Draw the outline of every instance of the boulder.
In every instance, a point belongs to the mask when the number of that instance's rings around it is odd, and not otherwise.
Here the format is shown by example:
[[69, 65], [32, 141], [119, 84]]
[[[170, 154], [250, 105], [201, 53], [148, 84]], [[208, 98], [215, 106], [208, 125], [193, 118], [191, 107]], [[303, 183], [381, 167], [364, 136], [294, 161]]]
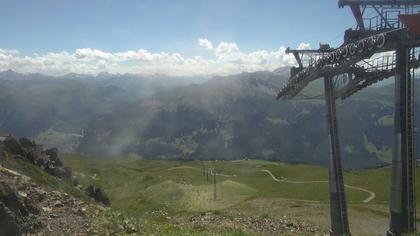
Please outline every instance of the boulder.
[[61, 160], [59, 159], [58, 154], [58, 149], [56, 148], [51, 148], [46, 150], [45, 149], [45, 153], [53, 164], [53, 165], [58, 167], [63, 166], [63, 164]]
[[105, 192], [99, 187], [90, 185], [86, 188], [86, 191], [89, 197], [93, 198], [96, 202], [102, 203], [106, 206], [110, 206], [111, 204], [109, 199]]
[[46, 155], [40, 154], [38, 153], [40, 152], [31, 151], [27, 151], [25, 154], [26, 159], [32, 163], [43, 169], [46, 169], [48, 166], [53, 165], [52, 163]]
[[52, 164], [47, 156], [40, 155], [38, 156], [38, 155], [34, 157], [36, 157], [35, 164], [39, 167], [43, 169], [49, 168], [47, 167], [51, 165], [52, 165]]
[[11, 137], [7, 137], [3, 142], [7, 149], [12, 153], [16, 155], [22, 155], [24, 154], [24, 150], [23, 150], [21, 145], [20, 144], [15, 138]]
[[36, 143], [35, 142], [30, 140], [30, 139], [22, 137], [22, 138], [19, 139], [19, 143], [20, 143], [22, 147], [27, 148], [32, 148], [36, 147]]
[[0, 235], [16, 236], [21, 235], [20, 229], [19, 227], [17, 218], [14, 212], [11, 211], [4, 203], [0, 201]]
[[25, 204], [24, 200], [17, 194], [17, 190], [14, 189], [8, 184], [6, 182], [0, 181], [0, 201], [4, 203], [7, 208], [14, 212], [14, 214], [18, 216], [19, 217], [23, 216], [27, 216], [29, 213], [28, 209]]
[[29, 152], [25, 154], [26, 159], [33, 164], [35, 164], [36, 163], [38, 158], [36, 154], [33, 152]]
[[70, 168], [68, 167], [59, 167], [49, 166], [44, 170], [51, 175], [52, 175], [64, 180], [71, 181], [72, 177], [72, 173]]
[[64, 170], [63, 168], [50, 166], [51, 167], [46, 168], [45, 171], [49, 174], [57, 177], [60, 178], [65, 175]]

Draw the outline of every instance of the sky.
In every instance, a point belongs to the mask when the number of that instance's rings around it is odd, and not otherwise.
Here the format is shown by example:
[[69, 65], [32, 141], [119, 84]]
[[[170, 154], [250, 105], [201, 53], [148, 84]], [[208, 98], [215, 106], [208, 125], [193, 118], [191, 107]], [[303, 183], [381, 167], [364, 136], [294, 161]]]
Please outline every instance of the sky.
[[0, 70], [10, 69], [24, 73], [43, 73], [53, 75], [59, 75], [70, 73], [95, 74], [101, 72], [182, 75], [221, 75], [260, 70], [272, 70], [279, 67], [294, 65], [293, 57], [284, 53], [285, 47], [299, 48], [318, 47], [319, 42], [330, 43], [333, 47], [342, 43], [344, 30], [356, 25], [349, 8], [338, 8], [337, 0], [182, 0], [24, 0], [0, 0]]

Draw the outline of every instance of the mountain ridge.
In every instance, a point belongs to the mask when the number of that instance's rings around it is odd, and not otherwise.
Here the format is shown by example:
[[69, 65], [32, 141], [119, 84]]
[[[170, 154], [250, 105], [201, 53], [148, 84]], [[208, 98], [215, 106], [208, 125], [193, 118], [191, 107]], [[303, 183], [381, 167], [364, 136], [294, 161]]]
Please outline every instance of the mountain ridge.
[[[278, 160], [287, 162], [328, 165], [325, 120], [325, 106], [323, 100], [309, 100], [299, 94], [296, 100], [278, 101], [274, 99], [278, 89], [289, 77], [289, 68], [280, 68], [272, 72], [264, 71], [225, 76], [217, 76], [201, 83], [173, 80], [169, 77], [142, 80], [128, 77], [111, 78], [97, 79], [80, 79], [60, 80], [44, 77], [45, 80], [34, 78], [22, 81], [9, 78], [0, 79], [0, 113], [3, 118], [0, 122], [0, 131], [18, 136], [28, 136], [48, 147], [57, 146], [63, 152], [79, 152], [106, 157], [122, 157], [154, 159], [230, 159], [257, 158]], [[337, 100], [340, 137], [342, 141], [343, 161], [346, 168], [353, 168], [379, 166], [390, 161], [390, 155], [392, 131], [393, 90], [391, 85], [366, 89], [346, 100]], [[303, 93], [312, 95], [323, 94], [322, 83], [315, 81], [307, 87]]]
[[[185, 86], [161, 92], [143, 100], [128, 109], [122, 108], [115, 112], [101, 118], [100, 122], [91, 123], [90, 128], [80, 147], [79, 151], [101, 155], [119, 155], [150, 159], [158, 158], [179, 159], [229, 159], [256, 158], [323, 165], [328, 165], [324, 104], [323, 100], [275, 101], [276, 89], [287, 79], [286, 72], [280, 77], [278, 73], [268, 72], [254, 72], [225, 77], [216, 77], [202, 84]], [[386, 93], [382, 95], [372, 91], [364, 91], [353, 98], [338, 102], [340, 130], [343, 130], [344, 162], [347, 168], [382, 166], [387, 160], [379, 160], [378, 153], [387, 152], [391, 145], [390, 139], [392, 132], [391, 127], [375, 124], [380, 117], [392, 114], [392, 108], [388, 102], [383, 103], [393, 96]], [[368, 130], [373, 128], [380, 133], [389, 132], [388, 136], [370, 134]], [[361, 107], [368, 110], [366, 114], [354, 114], [353, 110]], [[365, 147], [367, 142], [378, 148], [377, 154]], [[318, 93], [319, 88], [315, 86], [311, 93]], [[361, 127], [356, 123], [357, 119], [363, 121]], [[368, 117], [372, 113], [379, 113], [372, 117]], [[124, 128], [121, 124], [127, 124]], [[357, 128], [348, 127], [353, 125]]]

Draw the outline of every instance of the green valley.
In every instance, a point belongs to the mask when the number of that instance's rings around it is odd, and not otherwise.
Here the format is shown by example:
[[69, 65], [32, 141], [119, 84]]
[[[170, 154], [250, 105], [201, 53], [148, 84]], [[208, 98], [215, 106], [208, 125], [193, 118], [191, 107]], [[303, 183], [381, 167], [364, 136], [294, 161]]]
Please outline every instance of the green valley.
[[[115, 209], [132, 216], [152, 222], [163, 227], [174, 227], [181, 230], [198, 225], [187, 223], [197, 217], [204, 219], [202, 223], [198, 222], [202, 234], [206, 235], [215, 232], [233, 231], [254, 235], [271, 235], [275, 233], [263, 229], [241, 225], [218, 224], [206, 221], [206, 215], [216, 215], [223, 218], [233, 219], [250, 217], [265, 218], [275, 221], [285, 218], [317, 227], [317, 232], [327, 232], [329, 227], [328, 170], [322, 167], [257, 160], [211, 161], [123, 160], [106, 160], [78, 155], [65, 155], [64, 162], [73, 169], [75, 178], [83, 185], [94, 183], [102, 186], [109, 195]], [[390, 187], [390, 168], [346, 171], [344, 176], [352, 231], [357, 235], [378, 235], [386, 230], [388, 219], [388, 203]], [[210, 174], [208, 181], [203, 170], [203, 165], [218, 170], [216, 189], [217, 199], [213, 200], [213, 178]], [[365, 227], [355, 227], [361, 224]], [[418, 195], [416, 202], [420, 202]]]

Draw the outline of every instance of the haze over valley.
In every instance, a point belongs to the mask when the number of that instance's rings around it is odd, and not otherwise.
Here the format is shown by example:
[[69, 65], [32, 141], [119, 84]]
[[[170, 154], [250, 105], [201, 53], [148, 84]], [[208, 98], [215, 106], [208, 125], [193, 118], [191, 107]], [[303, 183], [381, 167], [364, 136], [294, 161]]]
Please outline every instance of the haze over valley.
[[420, 186], [419, 168], [420, 128], [420, 78], [420, 0], [338, 0], [324, 1], [302, 0], [211, 0], [172, 0], [105, 0], [40, 0], [34, 1], [0, 0], [0, 187], [0, 236], [53, 235], [240, 236], [265, 236], [332, 235], [336, 236], [415, 235], [420, 227], [420, 194], [415, 193]]
[[[100, 74], [96, 76], [70, 75], [59, 77], [51, 77], [38, 74], [28, 75], [7, 71], [0, 74], [1, 91], [0, 110], [2, 115], [1, 130], [19, 137], [29, 137], [48, 147], [58, 147], [61, 152], [80, 152], [105, 158], [111, 157], [145, 159], [259, 159], [276, 160], [294, 163], [318, 164], [324, 166], [328, 165], [324, 110], [323, 98], [313, 99], [298, 98], [294, 101], [275, 101], [274, 97], [279, 86], [288, 76], [288, 68], [280, 68], [272, 72], [257, 72], [208, 78], [202, 77], [180, 77]], [[382, 166], [390, 161], [391, 138], [392, 126], [393, 98], [392, 84], [370, 89], [338, 104], [338, 115], [344, 122], [340, 123], [340, 134], [342, 138], [344, 167], [351, 168]], [[314, 84], [302, 93], [316, 95], [322, 94], [322, 84]]]

